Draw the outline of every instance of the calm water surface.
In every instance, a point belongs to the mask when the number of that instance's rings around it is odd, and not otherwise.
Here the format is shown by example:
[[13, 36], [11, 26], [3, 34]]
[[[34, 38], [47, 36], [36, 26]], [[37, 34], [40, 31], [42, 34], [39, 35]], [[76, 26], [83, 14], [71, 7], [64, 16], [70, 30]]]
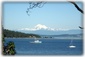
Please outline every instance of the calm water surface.
[[13, 38], [15, 39], [11, 38], [5, 38], [6, 41], [5, 44], [10, 41], [14, 41], [15, 45], [15, 47], [17, 54], [15, 55], [82, 55], [83, 51], [83, 43], [82, 39], [77, 39], [73, 40], [73, 45], [77, 46], [75, 47], [77, 48], [69, 48], [69, 45], [71, 41], [71, 39], [38, 39], [43, 42], [41, 43], [29, 43], [35, 40], [32, 38], [33, 39], [29, 38], [30, 39], [26, 38]]

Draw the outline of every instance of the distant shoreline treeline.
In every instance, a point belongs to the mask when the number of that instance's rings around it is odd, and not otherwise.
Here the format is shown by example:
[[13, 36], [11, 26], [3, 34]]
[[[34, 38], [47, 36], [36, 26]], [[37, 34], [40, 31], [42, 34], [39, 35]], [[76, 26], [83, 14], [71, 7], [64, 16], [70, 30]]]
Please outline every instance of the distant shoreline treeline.
[[3, 29], [3, 36], [6, 37], [17, 37], [15, 38], [20, 37], [25, 37], [30, 38], [28, 37], [32, 38], [33, 37], [39, 38], [42, 37], [36, 34], [28, 34], [20, 32], [8, 30], [9, 29]]

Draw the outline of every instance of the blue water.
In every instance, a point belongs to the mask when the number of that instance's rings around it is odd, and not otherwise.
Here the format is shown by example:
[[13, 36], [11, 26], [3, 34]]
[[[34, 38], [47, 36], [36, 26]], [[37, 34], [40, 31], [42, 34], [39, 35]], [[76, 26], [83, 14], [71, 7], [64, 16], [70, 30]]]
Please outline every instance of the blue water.
[[20, 38], [16, 39], [10, 38], [5, 38], [6, 42], [5, 43], [9, 42], [10, 41], [14, 41], [15, 45], [15, 49], [17, 54], [15, 55], [82, 55], [83, 53], [83, 43], [82, 39], [77, 39], [73, 40], [73, 45], [77, 46], [75, 47], [77, 48], [69, 48], [69, 45], [71, 41], [70, 39], [38, 39], [42, 41], [42, 43], [38, 44], [40, 43], [34, 44], [36, 43], [31, 43], [29, 42], [34, 41], [34, 39]]

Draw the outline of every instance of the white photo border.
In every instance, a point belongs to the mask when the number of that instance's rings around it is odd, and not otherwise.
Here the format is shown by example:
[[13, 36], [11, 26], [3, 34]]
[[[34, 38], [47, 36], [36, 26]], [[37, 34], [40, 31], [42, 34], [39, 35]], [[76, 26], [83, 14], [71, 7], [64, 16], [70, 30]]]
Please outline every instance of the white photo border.
[[[66, 2], [67, 0], [0, 0], [0, 57], [14, 57], [14, 56], [4, 56], [2, 55], [2, 31], [1, 28], [2, 28], [2, 4], [3, 2], [50, 1], [50, 2], [56, 2], [59, 1], [60, 2], [61, 1], [61, 2]], [[85, 39], [84, 38], [85, 38], [85, 34], [83, 35], [83, 55], [81, 56], [80, 55], [78, 56], [76, 55], [76, 56], [68, 56], [66, 55], [66, 56], [65, 55], [63, 56], [62, 54], [61, 56], [57, 56], [57, 55], [56, 56], [49, 56], [49, 55], [46, 55], [46, 56], [44, 55], [44, 56], [34, 56], [33, 54], [32, 56], [24, 56], [24, 55], [15, 56], [15, 57], [85, 57], [85, 49], [84, 49], [85, 48]], [[74, 0], [74, 1], [80, 1], [83, 2], [84, 5], [83, 5], [84, 9], [83, 10], [85, 10], [85, 0]], [[85, 17], [84, 18], [85, 14], [84, 14], [84, 16], [83, 16], [83, 25], [85, 29], [85, 26], [84, 25], [85, 25]], [[85, 30], [83, 31], [84, 34]], [[85, 13], [85, 12], [84, 12]]]

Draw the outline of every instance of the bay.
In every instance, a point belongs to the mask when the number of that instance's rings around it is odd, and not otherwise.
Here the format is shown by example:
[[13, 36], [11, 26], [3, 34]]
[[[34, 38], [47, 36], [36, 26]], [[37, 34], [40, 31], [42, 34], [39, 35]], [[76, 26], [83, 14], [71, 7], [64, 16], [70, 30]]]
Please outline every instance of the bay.
[[33, 39], [35, 38], [5, 38], [5, 46], [7, 42], [8, 44], [9, 41], [13, 41], [15, 44], [16, 55], [82, 55], [83, 53], [83, 39], [74, 39], [73, 41], [73, 45], [77, 46], [75, 47], [77, 48], [69, 48], [69, 45], [71, 41], [71, 39], [59, 39], [59, 36], [58, 39], [52, 38], [53, 39], [47, 38], [48, 39], [44, 38], [39, 38], [40, 41], [42, 41], [42, 43], [29, 43], [35, 40]]

